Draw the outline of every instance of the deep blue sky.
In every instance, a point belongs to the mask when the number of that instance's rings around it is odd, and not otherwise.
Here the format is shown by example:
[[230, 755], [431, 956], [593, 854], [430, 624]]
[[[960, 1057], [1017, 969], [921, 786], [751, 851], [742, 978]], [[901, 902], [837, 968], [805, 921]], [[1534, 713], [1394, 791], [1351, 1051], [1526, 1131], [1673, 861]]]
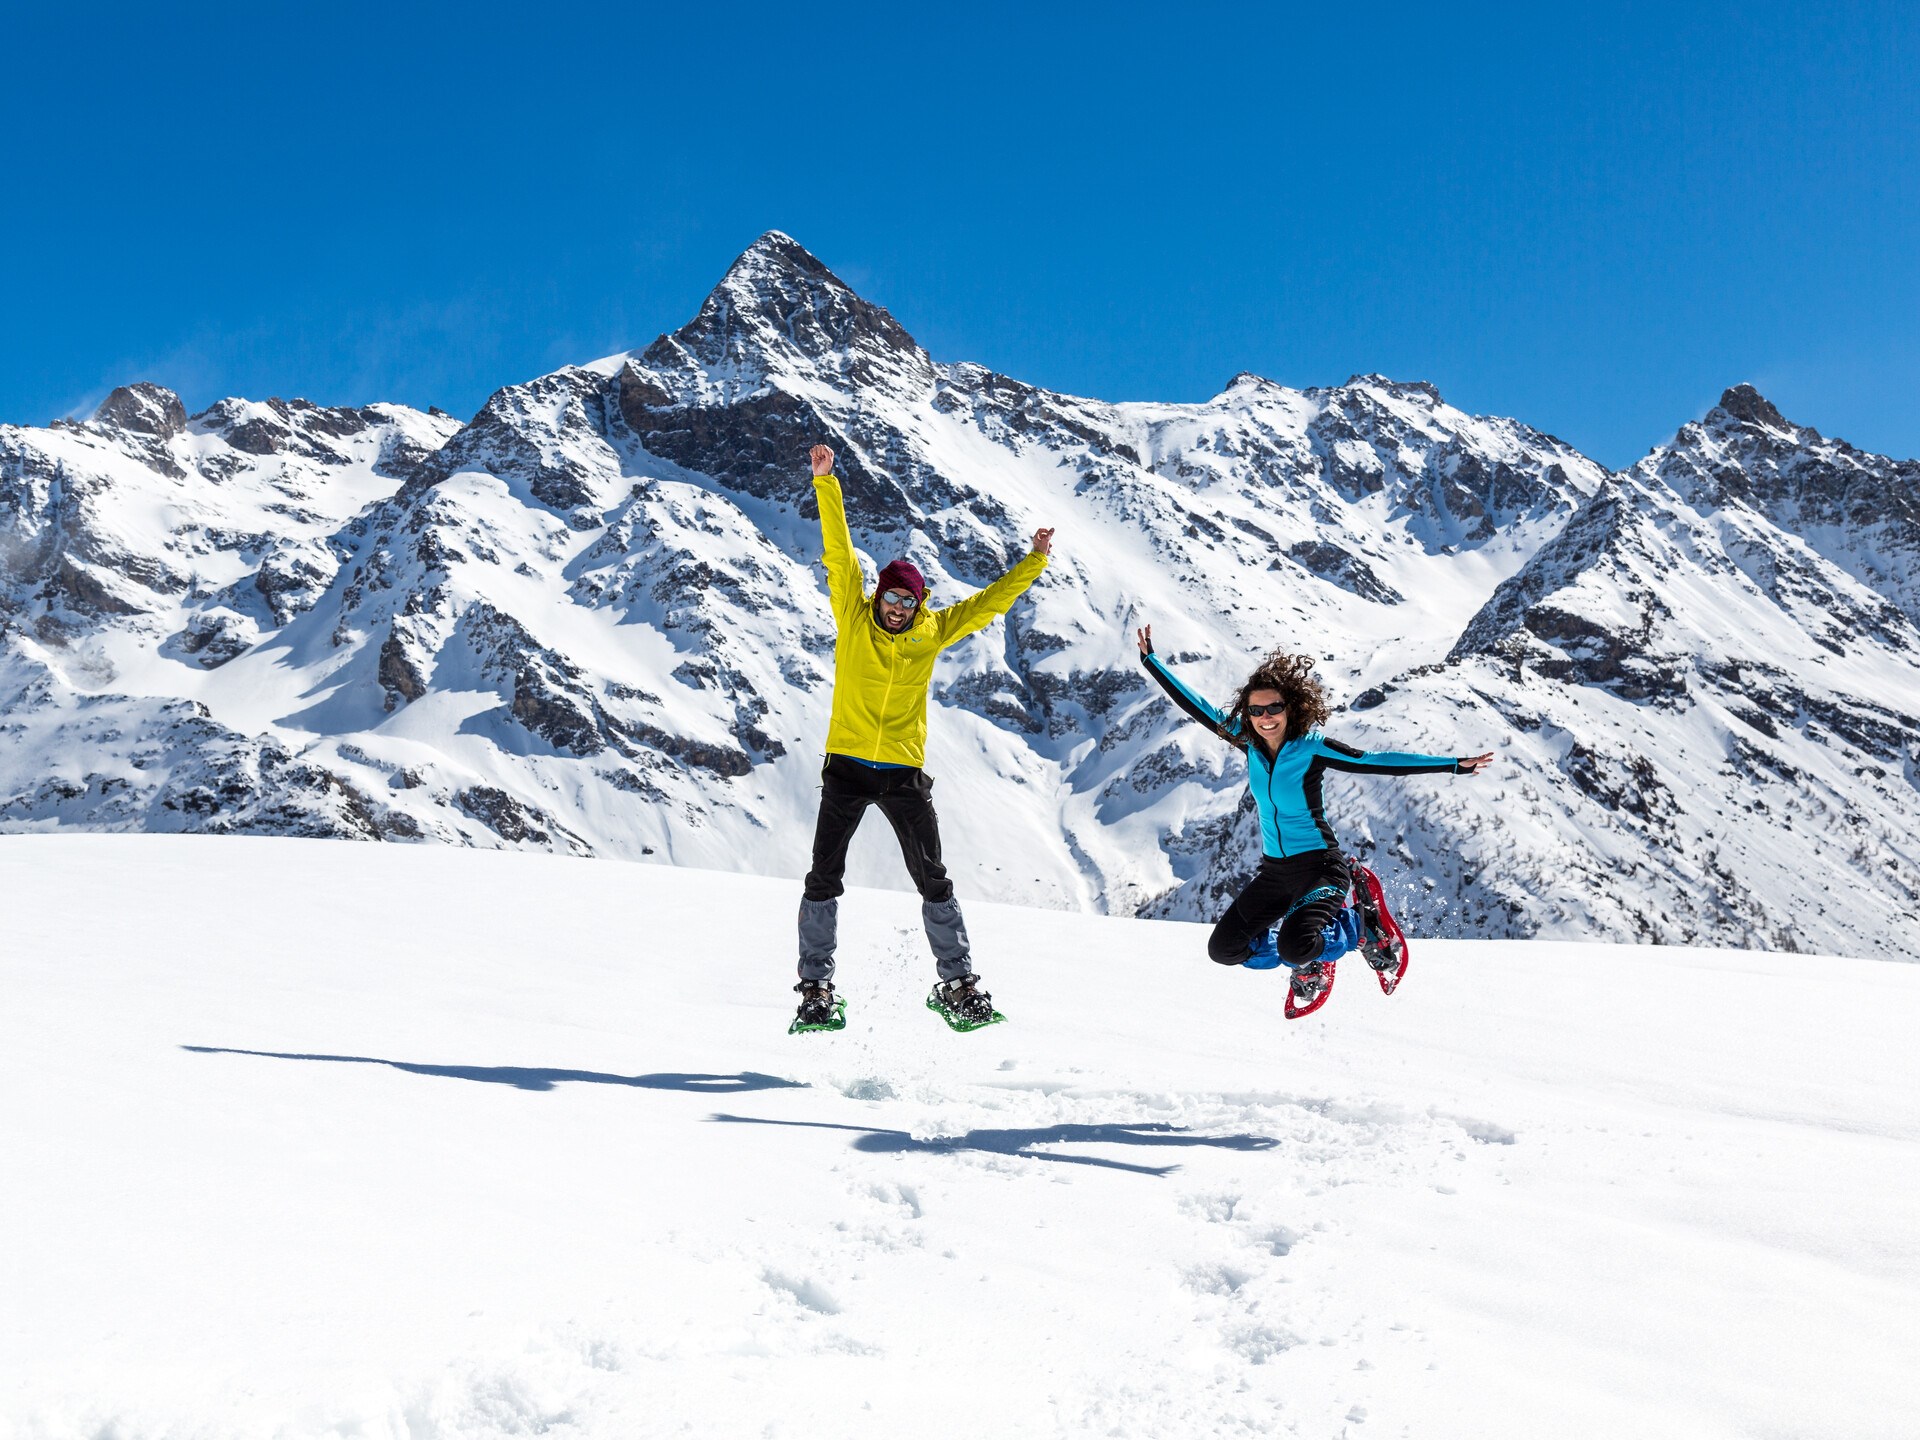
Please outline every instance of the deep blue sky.
[[227, 393], [349, 403], [388, 398], [470, 415], [496, 386], [647, 341], [688, 318], [734, 256], [767, 227], [789, 231], [945, 360], [975, 360], [1034, 383], [1109, 399], [1200, 400], [1245, 368], [1293, 385], [1337, 383], [1358, 370], [1429, 380], [1465, 409], [1518, 416], [1615, 465], [1629, 463], [1740, 380], [1752, 380], [1791, 417], [1880, 452], [1920, 456], [1920, 10], [1913, 5], [1366, 7], [966, 6], [464, 6], [155, 6], [8, 6], [0, 94], [0, 420], [34, 422], [90, 408], [113, 384], [142, 377], [173, 386], [196, 409]]

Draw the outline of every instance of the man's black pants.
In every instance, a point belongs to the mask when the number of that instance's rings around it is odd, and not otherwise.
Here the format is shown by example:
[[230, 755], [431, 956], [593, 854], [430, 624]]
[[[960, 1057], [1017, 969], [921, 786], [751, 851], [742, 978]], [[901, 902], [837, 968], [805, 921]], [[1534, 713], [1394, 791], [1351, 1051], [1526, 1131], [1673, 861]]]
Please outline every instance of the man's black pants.
[[800, 975], [806, 979], [831, 979], [837, 938], [837, 898], [843, 893], [847, 849], [869, 805], [879, 808], [894, 831], [910, 876], [922, 899], [923, 922], [943, 980], [971, 972], [969, 946], [962, 918], [942, 859], [937, 817], [930, 796], [933, 780], [919, 768], [877, 768], [840, 755], [829, 755], [823, 768], [821, 799], [813, 845], [812, 867], [806, 878], [799, 918]]
[[[1209, 957], [1219, 964], [1241, 964], [1249, 957], [1254, 941], [1287, 915], [1276, 939], [1282, 961], [1296, 966], [1320, 955], [1323, 928], [1336, 920], [1351, 879], [1345, 859], [1336, 849], [1324, 849], [1282, 859], [1263, 855], [1257, 872], [1213, 929], [1208, 945]], [[1337, 889], [1340, 895], [1309, 902], [1288, 915], [1289, 909], [1305, 894], [1327, 885]]]

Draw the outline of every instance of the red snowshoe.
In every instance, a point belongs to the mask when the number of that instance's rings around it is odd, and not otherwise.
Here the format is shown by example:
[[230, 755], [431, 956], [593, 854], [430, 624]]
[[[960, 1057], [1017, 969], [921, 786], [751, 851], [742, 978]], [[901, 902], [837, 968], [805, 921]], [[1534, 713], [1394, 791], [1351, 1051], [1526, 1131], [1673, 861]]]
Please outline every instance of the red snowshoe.
[[1406, 973], [1410, 959], [1408, 942], [1387, 906], [1379, 879], [1372, 870], [1354, 858], [1348, 857], [1353, 878], [1355, 902], [1360, 914], [1364, 931], [1359, 949], [1375, 973], [1384, 994], [1391, 995]]
[[1335, 977], [1336, 961], [1329, 960], [1308, 962], [1294, 968], [1290, 982], [1284, 1012], [1287, 1019], [1301, 1018], [1312, 1013], [1324, 1004], [1330, 995]]

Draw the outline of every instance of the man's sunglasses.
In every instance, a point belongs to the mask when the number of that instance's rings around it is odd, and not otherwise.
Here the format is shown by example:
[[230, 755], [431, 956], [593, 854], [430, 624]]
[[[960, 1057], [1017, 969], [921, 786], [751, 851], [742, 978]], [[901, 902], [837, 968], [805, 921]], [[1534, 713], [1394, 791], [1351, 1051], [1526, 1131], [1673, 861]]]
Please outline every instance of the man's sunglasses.
[[880, 600], [884, 603], [897, 608], [912, 610], [917, 608], [919, 601], [912, 593], [894, 590], [881, 593]]
[[1284, 702], [1277, 702], [1272, 704], [1262, 705], [1248, 704], [1246, 713], [1251, 717], [1260, 718], [1272, 715], [1282, 715], [1286, 713], [1287, 707]]

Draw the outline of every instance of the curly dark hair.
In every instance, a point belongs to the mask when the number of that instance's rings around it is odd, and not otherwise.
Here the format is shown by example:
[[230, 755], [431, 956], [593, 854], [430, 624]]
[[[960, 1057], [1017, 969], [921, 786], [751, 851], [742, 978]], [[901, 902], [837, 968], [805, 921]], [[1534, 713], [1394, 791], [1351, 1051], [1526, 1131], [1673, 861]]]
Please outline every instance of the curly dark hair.
[[1324, 723], [1330, 708], [1320, 681], [1311, 674], [1315, 663], [1312, 657], [1276, 649], [1265, 656], [1235, 695], [1228, 708], [1221, 733], [1232, 742], [1244, 746], [1255, 741], [1247, 712], [1250, 694], [1260, 689], [1279, 692], [1287, 708], [1284, 741], [1296, 740]]

